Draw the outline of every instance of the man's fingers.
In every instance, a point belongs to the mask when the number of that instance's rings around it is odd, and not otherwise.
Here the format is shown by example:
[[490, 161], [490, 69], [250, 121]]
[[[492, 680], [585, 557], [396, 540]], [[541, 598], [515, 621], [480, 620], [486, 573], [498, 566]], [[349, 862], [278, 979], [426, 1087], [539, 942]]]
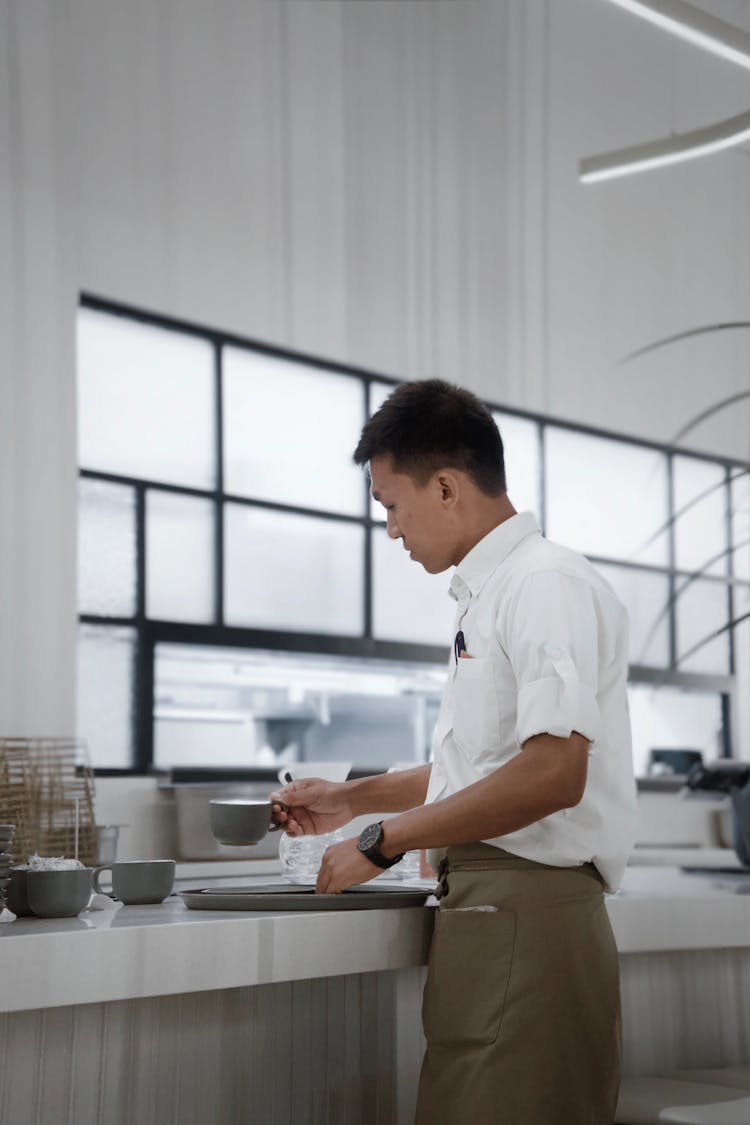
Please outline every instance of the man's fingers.
[[314, 792], [315, 779], [300, 779], [300, 780], [292, 782], [285, 786], [277, 793], [271, 796], [282, 800], [287, 804], [304, 804], [306, 797], [310, 795], [311, 788]]

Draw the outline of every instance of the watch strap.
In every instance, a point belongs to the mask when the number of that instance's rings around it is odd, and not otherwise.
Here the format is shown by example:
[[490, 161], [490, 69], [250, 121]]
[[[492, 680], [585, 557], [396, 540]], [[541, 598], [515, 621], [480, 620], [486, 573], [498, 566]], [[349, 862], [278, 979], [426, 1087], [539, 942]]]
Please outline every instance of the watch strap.
[[383, 838], [382, 821], [377, 823], [380, 829], [379, 838], [375, 844], [365, 847], [362, 846], [362, 835], [372, 827], [371, 825], [364, 829], [358, 841], [358, 848], [371, 862], [382, 869], [388, 869], [398, 863], [403, 859], [405, 853], [401, 853], [391, 858], [385, 856], [380, 850], [379, 845]]

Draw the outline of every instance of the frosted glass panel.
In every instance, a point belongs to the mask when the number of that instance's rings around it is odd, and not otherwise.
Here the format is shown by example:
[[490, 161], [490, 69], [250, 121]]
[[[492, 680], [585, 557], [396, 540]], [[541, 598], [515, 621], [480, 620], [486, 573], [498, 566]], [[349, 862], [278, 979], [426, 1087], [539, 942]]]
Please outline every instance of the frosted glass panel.
[[732, 504], [732, 534], [733, 544], [736, 548], [733, 553], [733, 572], [735, 576], [750, 581], [750, 477], [746, 474], [734, 479], [731, 486]]
[[84, 478], [79, 481], [78, 567], [78, 604], [80, 613], [112, 617], [132, 617], [136, 611], [136, 503], [135, 490], [126, 486]]
[[364, 514], [365, 488], [360, 470], [351, 460], [364, 420], [364, 392], [361, 380], [250, 351], [228, 347], [223, 350], [224, 394], [223, 404], [224, 428], [225, 492], [302, 507], [331, 510], [356, 515]]
[[517, 511], [532, 511], [540, 520], [540, 459], [539, 426], [535, 422], [512, 415], [500, 413], [493, 413], [503, 441], [506, 475], [509, 498]]
[[728, 622], [728, 600], [727, 587], [718, 581], [697, 580], [682, 591], [676, 600], [677, 667], [681, 671], [727, 674], [729, 670], [729, 656], [728, 633], [724, 633], [698, 650], [690, 657], [682, 658], [692, 647]]
[[549, 425], [545, 430], [547, 507], [546, 514], [546, 531], [549, 538], [587, 554], [666, 566], [668, 559], [668, 540], [664, 532], [654, 542], [645, 547], [646, 542], [668, 519], [667, 461], [663, 454], [626, 443], [560, 429]]
[[374, 636], [379, 639], [445, 645], [447, 653], [453, 640], [452, 631], [457, 606], [448, 592], [453, 569], [438, 575], [429, 575], [420, 564], [412, 560], [399, 542], [389, 539], [385, 529], [373, 530], [373, 577], [374, 591], [373, 624]]
[[665, 686], [656, 687], [640, 684], [630, 684], [628, 691], [632, 736], [634, 769], [637, 777], [646, 776], [650, 752], [654, 748], [694, 749], [702, 751], [706, 762], [713, 760], [723, 752], [723, 721], [720, 693], [686, 690]]
[[[725, 575], [727, 571], [727, 557], [719, 559], [704, 570], [706, 562], [727, 549], [725, 473], [723, 467], [686, 456], [675, 456], [673, 463], [675, 524], [674, 529], [677, 568], [689, 572], [702, 571], [707, 574]], [[692, 502], [705, 493], [703, 499]]]
[[629, 616], [629, 660], [631, 664], [662, 668], [669, 666], [669, 613], [664, 613], [669, 600], [669, 582], [666, 575], [605, 564], [596, 564], [596, 568], [610, 584], [619, 598], [627, 608]]
[[225, 509], [225, 616], [227, 624], [282, 630], [361, 636], [363, 630], [364, 566], [364, 528], [334, 520], [271, 511], [228, 503]]
[[90, 469], [196, 487], [213, 488], [215, 481], [215, 408], [214, 355], [212, 346], [206, 341], [125, 318], [81, 308], [78, 315], [78, 423], [79, 465]]
[[134, 674], [136, 647], [136, 634], [133, 628], [80, 625], [78, 637], [77, 735], [87, 742], [93, 766], [104, 768], [131, 768], [134, 763]]
[[206, 499], [178, 495], [149, 489], [146, 499], [146, 614], [152, 619], [208, 623], [214, 621], [214, 554], [215, 532], [214, 503]]

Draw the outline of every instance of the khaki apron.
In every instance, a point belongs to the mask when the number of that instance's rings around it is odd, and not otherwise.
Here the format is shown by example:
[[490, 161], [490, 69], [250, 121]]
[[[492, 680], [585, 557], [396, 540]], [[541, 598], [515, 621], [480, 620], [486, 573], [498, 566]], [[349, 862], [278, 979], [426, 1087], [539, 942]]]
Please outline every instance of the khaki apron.
[[618, 957], [603, 897], [601, 878], [593, 864], [570, 868], [551, 867], [482, 843], [450, 847], [440, 869], [439, 902], [422, 1009], [427, 1048], [420, 1079], [415, 1125], [613, 1125], [618, 1093], [621, 1049]]

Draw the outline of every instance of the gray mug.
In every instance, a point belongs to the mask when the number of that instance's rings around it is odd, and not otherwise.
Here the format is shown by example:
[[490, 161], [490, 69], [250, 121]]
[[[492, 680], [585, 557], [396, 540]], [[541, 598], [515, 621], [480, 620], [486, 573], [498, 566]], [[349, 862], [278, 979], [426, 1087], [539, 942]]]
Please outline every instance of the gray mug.
[[79, 914], [90, 901], [92, 868], [85, 868], [54, 870], [29, 870], [26, 874], [26, 886], [29, 906], [33, 914], [43, 917], [73, 917]]
[[93, 885], [96, 892], [107, 894], [102, 889], [100, 883], [101, 873], [109, 870], [112, 874], [113, 894], [115, 899], [129, 905], [160, 904], [172, 892], [175, 874], [175, 861], [170, 859], [140, 860], [123, 861], [97, 866], [94, 870]]
[[210, 819], [212, 832], [216, 840], [221, 844], [235, 846], [245, 846], [255, 844], [261, 841], [269, 831], [277, 831], [281, 826], [272, 823], [272, 809], [274, 804], [286, 808], [278, 801], [231, 798], [221, 799], [217, 798], [210, 801]]

